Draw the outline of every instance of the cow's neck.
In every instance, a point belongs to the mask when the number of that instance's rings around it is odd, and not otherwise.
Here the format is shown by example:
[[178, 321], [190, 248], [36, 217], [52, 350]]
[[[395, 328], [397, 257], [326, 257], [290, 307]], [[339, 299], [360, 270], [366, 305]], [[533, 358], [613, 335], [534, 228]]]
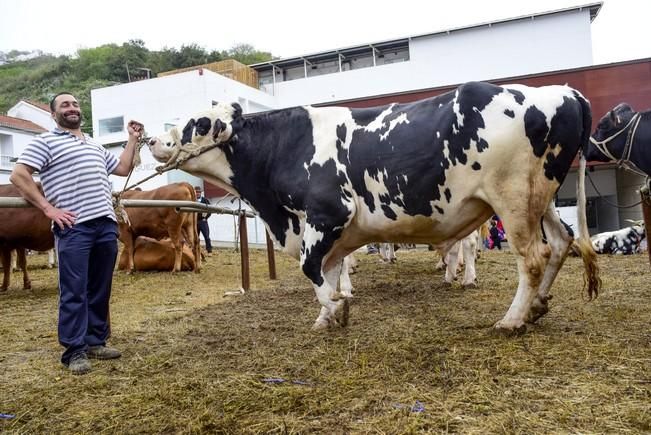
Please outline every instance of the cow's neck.
[[230, 182], [244, 200], [260, 213], [261, 218], [265, 221], [276, 239], [285, 247], [285, 237], [288, 230], [297, 233], [304, 208], [305, 186], [296, 182], [305, 171], [304, 163], [310, 160], [314, 153], [314, 145], [311, 122], [306, 110], [302, 108], [291, 108], [248, 118], [232, 145], [223, 148], [233, 174]]

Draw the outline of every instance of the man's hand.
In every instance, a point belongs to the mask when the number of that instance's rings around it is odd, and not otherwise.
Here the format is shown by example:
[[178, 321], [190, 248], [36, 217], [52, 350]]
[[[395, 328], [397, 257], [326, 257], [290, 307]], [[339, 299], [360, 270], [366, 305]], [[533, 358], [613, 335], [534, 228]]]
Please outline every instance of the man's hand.
[[53, 206], [45, 208], [44, 212], [46, 216], [59, 226], [62, 231], [66, 227], [72, 227], [76, 220], [76, 213], [66, 210], [59, 209]]
[[132, 120], [130, 120], [127, 125], [127, 129], [129, 136], [137, 140], [139, 140], [144, 132], [144, 125], [136, 121]]

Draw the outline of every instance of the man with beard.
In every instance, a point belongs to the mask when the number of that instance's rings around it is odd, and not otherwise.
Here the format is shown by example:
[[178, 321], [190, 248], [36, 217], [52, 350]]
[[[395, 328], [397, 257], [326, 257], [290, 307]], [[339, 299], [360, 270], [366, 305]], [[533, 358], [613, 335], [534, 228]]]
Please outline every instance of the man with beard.
[[[59, 260], [59, 305], [58, 332], [59, 342], [66, 348], [60, 360], [74, 374], [84, 374], [92, 368], [88, 358], [105, 359], [119, 358], [122, 353], [105, 345], [110, 334], [109, 305], [113, 271], [116, 259], [118, 230], [116, 216], [113, 210], [109, 174], [125, 176], [131, 171], [137, 142], [144, 129], [140, 123], [131, 120], [127, 126], [129, 140], [119, 159], [80, 131], [82, 116], [78, 100], [67, 91], [55, 95], [50, 104], [51, 114], [57, 125], [54, 130], [37, 136], [26, 148], [17, 161], [10, 179], [26, 199], [45, 213], [53, 222], [52, 228]], [[42, 196], [31, 176], [38, 171], [44, 192]]]

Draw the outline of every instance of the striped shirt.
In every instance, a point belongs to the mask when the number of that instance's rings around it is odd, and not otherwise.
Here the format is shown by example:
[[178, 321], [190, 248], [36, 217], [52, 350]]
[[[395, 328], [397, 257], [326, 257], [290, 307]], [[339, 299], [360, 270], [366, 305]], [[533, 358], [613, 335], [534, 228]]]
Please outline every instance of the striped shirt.
[[110, 153], [102, 146], [86, 135], [84, 140], [62, 129], [56, 128], [51, 131], [38, 136], [31, 142], [27, 146], [17, 162], [31, 167], [40, 173], [40, 178], [46, 199], [55, 207], [75, 212], [77, 216], [75, 223], [79, 223], [104, 216], [117, 220], [112, 206], [111, 187], [108, 175], [116, 169], [119, 163], [117, 157]]

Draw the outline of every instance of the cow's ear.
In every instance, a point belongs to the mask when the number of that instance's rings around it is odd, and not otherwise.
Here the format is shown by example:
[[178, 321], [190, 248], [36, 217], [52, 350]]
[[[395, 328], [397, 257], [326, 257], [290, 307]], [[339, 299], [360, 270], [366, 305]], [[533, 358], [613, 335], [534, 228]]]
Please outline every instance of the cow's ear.
[[244, 119], [242, 115], [243, 112], [241, 106], [237, 103], [232, 103], [233, 111], [231, 123], [232, 128], [233, 132], [232, 135], [236, 134], [242, 128], [244, 123]]
[[181, 144], [183, 145], [192, 141], [193, 132], [195, 125], [195, 120], [191, 118], [183, 129], [181, 140]]
[[611, 110], [609, 113], [609, 118], [611, 122], [613, 125], [617, 125], [619, 120], [619, 117], [615, 114], [614, 110]]
[[219, 134], [226, 130], [227, 126], [225, 123], [223, 123], [220, 119], [216, 119], [214, 123], [212, 132], [213, 140], [217, 142]]
[[233, 119], [241, 117], [243, 112], [242, 108], [239, 104], [239, 103], [234, 102], [233, 104], [232, 102], [233, 112]]
[[182, 140], [181, 134], [178, 127], [174, 126], [176, 127], [171, 128], [169, 132], [170, 135], [175, 145], [179, 145], [179, 147], [182, 143], [181, 138]]

